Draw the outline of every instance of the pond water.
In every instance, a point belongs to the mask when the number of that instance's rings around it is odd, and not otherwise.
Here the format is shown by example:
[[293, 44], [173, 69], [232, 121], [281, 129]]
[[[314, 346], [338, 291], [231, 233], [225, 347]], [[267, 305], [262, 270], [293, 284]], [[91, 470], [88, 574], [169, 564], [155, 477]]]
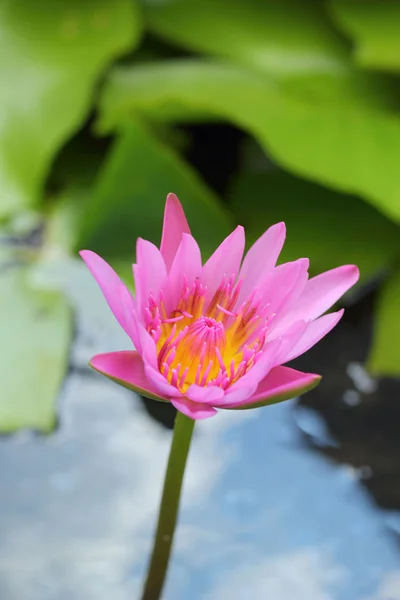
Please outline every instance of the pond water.
[[[197, 424], [187, 470], [173, 559], [164, 595], [165, 600], [400, 600], [399, 546], [395, 529], [400, 521], [396, 512], [379, 508], [360, 479], [370, 476], [368, 470], [335, 462], [327, 456], [343, 446], [319, 414], [310, 407], [292, 401], [264, 409], [244, 412], [221, 412], [217, 417]], [[2, 476], [0, 503], [0, 599], [8, 600], [135, 600], [139, 593], [150, 548], [171, 434], [161, 421], [171, 420], [173, 412], [152, 418], [142, 400], [91, 371], [85, 364], [93, 353], [129, 347], [129, 342], [118, 328], [84, 267], [72, 262], [65, 269], [52, 271], [77, 308], [77, 330], [70, 367], [59, 401], [59, 429], [46, 437], [27, 431], [0, 440], [0, 465]]]

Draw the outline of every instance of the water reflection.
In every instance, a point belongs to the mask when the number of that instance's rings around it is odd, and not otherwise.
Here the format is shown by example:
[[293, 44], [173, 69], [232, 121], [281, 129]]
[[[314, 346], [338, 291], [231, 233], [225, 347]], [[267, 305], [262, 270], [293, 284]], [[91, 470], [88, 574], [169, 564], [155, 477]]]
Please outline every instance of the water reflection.
[[[299, 414], [291, 402], [266, 409], [241, 413], [224, 413], [198, 426], [190, 458], [184, 492], [184, 498], [173, 563], [165, 594], [165, 600], [290, 600], [400, 600], [400, 573], [397, 546], [385, 523], [383, 513], [377, 510], [361, 487], [354, 469], [336, 466], [304, 445], [302, 429], [307, 428], [307, 418], [303, 412], [301, 430], [297, 423]], [[89, 354], [125, 344], [89, 278], [73, 264], [66, 278], [80, 283], [68, 289], [79, 310], [78, 334], [73, 353], [71, 370], [62, 393], [59, 431], [45, 439], [26, 433], [0, 442], [0, 466], [3, 475], [0, 502], [0, 598], [7, 600], [131, 600], [137, 596], [149, 548], [171, 433], [150, 418], [137, 398], [83, 368]]]

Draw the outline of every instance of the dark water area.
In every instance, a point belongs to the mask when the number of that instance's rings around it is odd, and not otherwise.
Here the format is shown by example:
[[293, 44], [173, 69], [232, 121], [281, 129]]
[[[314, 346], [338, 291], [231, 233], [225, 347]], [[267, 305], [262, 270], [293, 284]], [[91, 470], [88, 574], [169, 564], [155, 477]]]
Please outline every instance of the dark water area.
[[359, 470], [364, 484], [381, 508], [398, 510], [400, 506], [400, 439], [398, 426], [400, 422], [400, 380], [386, 378], [378, 380], [371, 378], [363, 368], [372, 338], [373, 318], [375, 295], [371, 293], [352, 306], [348, 307], [342, 322], [331, 334], [306, 354], [292, 363], [294, 367], [306, 370], [315, 369], [324, 376], [323, 385], [301, 398], [300, 406], [318, 411], [328, 425], [331, 434], [339, 443], [322, 449], [324, 454], [341, 463], [347, 463]]
[[[165, 600], [293, 600], [400, 600], [400, 583], [398, 437], [396, 430], [398, 384], [371, 380], [361, 366], [370, 333], [372, 300], [368, 299], [348, 309], [346, 319], [317, 350], [295, 364], [326, 375], [318, 389], [302, 399], [258, 410], [238, 412], [221, 411], [217, 417], [196, 425], [185, 481], [182, 506], [171, 568], [164, 596]], [[86, 364], [92, 353], [129, 347], [129, 342], [117, 326], [84, 266], [72, 261], [61, 269], [56, 264], [45, 275], [67, 292], [77, 311], [76, 334], [68, 373], [59, 403], [59, 428], [48, 437], [26, 432], [0, 439], [1, 494], [0, 499], [0, 598], [6, 600], [128, 600], [137, 599], [149, 552], [170, 441], [173, 411], [160, 404], [146, 402], [89, 370]]]

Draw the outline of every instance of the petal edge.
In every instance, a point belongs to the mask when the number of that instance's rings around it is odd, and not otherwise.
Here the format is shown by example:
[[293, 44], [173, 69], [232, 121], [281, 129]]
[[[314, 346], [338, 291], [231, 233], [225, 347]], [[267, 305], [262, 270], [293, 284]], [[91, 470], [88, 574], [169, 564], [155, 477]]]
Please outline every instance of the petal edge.
[[169, 398], [161, 396], [157, 389], [151, 384], [146, 376], [142, 359], [138, 353], [134, 351], [119, 351], [95, 355], [89, 362], [89, 365], [95, 370], [122, 386], [143, 396], [160, 401], [168, 402]]
[[94, 252], [89, 250], [81, 250], [79, 253], [99, 287], [110, 309], [121, 326], [127, 334], [133, 340], [135, 345], [137, 340], [136, 327], [132, 325], [135, 312], [135, 302], [130, 292], [117, 274], [107, 262]]
[[194, 420], [202, 420], [213, 416], [218, 413], [214, 408], [208, 405], [192, 401], [186, 398], [172, 398], [171, 402], [175, 407], [178, 411], [184, 414], [190, 418]]
[[182, 234], [186, 233], [190, 234], [190, 229], [182, 206], [177, 196], [170, 192], [167, 196], [164, 213], [163, 227], [160, 250], [165, 262], [167, 270], [168, 272], [170, 270], [181, 240]]
[[272, 369], [264, 379], [260, 383], [254, 394], [249, 398], [242, 402], [221, 406], [221, 408], [238, 410], [256, 408], [290, 399], [309, 391], [318, 385], [321, 379], [320, 375], [308, 373], [304, 373], [288, 367], [279, 366]]

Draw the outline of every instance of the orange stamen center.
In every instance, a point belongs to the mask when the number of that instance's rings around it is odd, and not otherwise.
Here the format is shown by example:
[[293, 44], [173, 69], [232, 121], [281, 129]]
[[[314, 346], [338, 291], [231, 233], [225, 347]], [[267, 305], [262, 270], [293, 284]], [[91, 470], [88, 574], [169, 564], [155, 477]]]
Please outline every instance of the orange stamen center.
[[206, 290], [197, 279], [190, 288], [185, 284], [176, 306], [168, 315], [161, 291], [159, 302], [150, 292], [146, 312], [146, 327], [156, 344], [159, 369], [169, 383], [184, 393], [190, 385], [195, 384], [202, 386], [215, 385], [225, 389], [245, 374], [255, 363], [262, 354], [267, 326], [267, 319], [264, 314], [266, 307], [260, 310], [260, 303], [255, 301], [255, 294], [235, 311], [241, 285], [236, 283], [234, 275], [227, 281], [223, 280], [211, 300], [206, 307]]

